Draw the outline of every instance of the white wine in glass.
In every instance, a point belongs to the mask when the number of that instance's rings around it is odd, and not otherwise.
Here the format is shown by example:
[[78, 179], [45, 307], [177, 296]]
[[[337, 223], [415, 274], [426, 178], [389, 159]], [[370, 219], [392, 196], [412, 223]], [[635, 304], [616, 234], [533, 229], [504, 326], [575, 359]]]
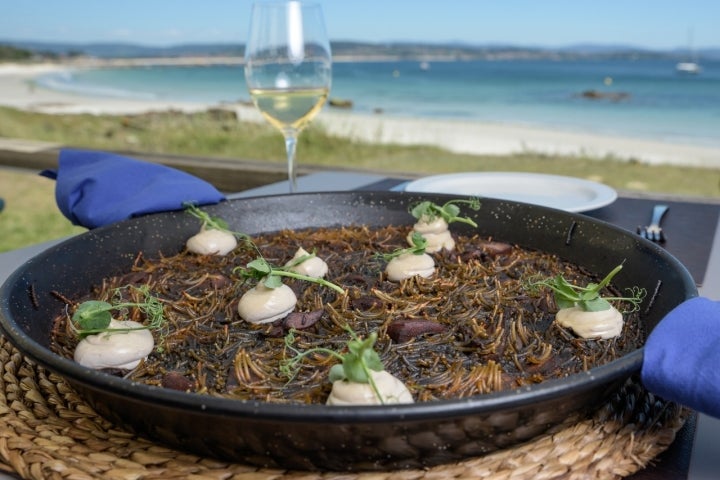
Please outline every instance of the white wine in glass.
[[279, 2], [258, 2], [253, 5], [248, 39], [245, 49], [245, 79], [254, 104], [268, 121], [283, 133], [286, 147], [290, 193], [297, 190], [295, 158], [298, 133], [309, 124], [322, 108], [328, 97], [331, 84], [332, 71], [331, 51], [325, 28], [321, 7], [317, 4], [308, 4], [298, 1], [283, 1]]

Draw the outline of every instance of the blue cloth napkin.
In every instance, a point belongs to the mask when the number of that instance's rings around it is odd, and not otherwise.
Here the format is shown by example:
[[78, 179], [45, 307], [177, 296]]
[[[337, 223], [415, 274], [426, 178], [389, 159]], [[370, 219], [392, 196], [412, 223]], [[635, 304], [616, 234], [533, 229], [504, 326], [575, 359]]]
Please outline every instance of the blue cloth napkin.
[[720, 303], [701, 297], [696, 297], [682, 303], [665, 316], [648, 337], [644, 349], [644, 358], [641, 373], [642, 382], [649, 391], [667, 400], [673, 401], [714, 417], [720, 418]]
[[224, 196], [209, 183], [187, 173], [162, 165], [142, 161], [106, 152], [69, 149], [64, 149], [60, 152], [57, 170], [45, 170], [39, 174], [56, 180], [55, 196], [59, 209], [73, 224], [87, 227], [91, 229], [144, 214], [182, 209], [185, 202], [191, 202], [200, 205], [214, 204], [224, 200]]

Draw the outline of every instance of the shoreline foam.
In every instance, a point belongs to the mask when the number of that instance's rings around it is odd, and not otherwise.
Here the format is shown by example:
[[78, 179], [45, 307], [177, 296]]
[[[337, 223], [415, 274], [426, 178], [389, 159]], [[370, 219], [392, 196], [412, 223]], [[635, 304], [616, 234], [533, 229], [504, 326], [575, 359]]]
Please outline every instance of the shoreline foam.
[[[507, 155], [526, 152], [534, 152], [551, 155], [582, 155], [599, 159], [608, 158], [639, 161], [651, 164], [668, 164], [715, 168], [720, 168], [720, 147], [716, 147], [621, 136], [565, 131], [549, 128], [460, 120], [440, 120], [421, 118], [408, 118], [337, 111], [326, 108], [315, 121], [330, 134], [373, 143], [394, 143], [404, 145], [432, 145], [457, 153]], [[36, 76], [50, 72], [76, 68], [79, 64], [0, 64], [0, 105], [26, 110], [54, 114], [138, 114], [153, 111], [173, 110], [187, 112], [196, 112], [218, 107], [235, 109], [241, 121], [264, 122], [263, 118], [253, 107], [239, 104], [214, 104], [195, 102], [161, 101], [98, 97], [48, 90], [37, 86], [33, 81]]]

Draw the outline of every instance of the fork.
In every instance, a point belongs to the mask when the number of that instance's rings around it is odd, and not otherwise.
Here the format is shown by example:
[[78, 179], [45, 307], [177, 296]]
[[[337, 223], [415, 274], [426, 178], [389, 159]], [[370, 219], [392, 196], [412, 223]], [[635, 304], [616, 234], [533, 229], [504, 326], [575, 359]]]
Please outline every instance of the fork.
[[642, 237], [651, 241], [660, 243], [665, 242], [666, 238], [662, 228], [661, 228], [660, 224], [664, 215], [668, 211], [669, 207], [665, 205], [654, 205], [650, 225], [646, 226], [639, 226], [637, 229], [637, 233]]

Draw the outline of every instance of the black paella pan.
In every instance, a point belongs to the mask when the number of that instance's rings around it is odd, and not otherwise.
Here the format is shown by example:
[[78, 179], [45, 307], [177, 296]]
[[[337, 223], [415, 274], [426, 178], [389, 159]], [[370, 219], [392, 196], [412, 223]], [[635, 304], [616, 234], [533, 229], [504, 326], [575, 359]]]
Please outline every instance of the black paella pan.
[[[199, 454], [262, 466], [312, 470], [366, 470], [422, 467], [479, 455], [529, 440], [556, 424], [575, 421], [605, 400], [642, 366], [642, 348], [587, 372], [514, 390], [460, 399], [390, 406], [348, 407], [279, 404], [225, 399], [147, 386], [85, 368], [48, 350], [51, 323], [63, 304], [49, 292], [56, 291], [82, 295], [103, 278], [127, 270], [140, 250], [150, 257], [160, 252], [173, 255], [182, 249], [187, 238], [197, 232], [198, 220], [181, 211], [146, 216], [100, 228], [72, 238], [38, 255], [14, 272], [0, 290], [2, 332], [27, 357], [62, 376], [101, 414], [117, 424], [158, 441]], [[695, 283], [685, 268], [663, 249], [627, 231], [585, 216], [537, 206], [501, 200], [484, 199], [478, 212], [464, 211], [480, 225], [474, 232], [499, 240], [554, 253], [593, 272], [605, 273], [624, 261], [623, 273], [613, 281], [621, 289], [638, 286], [649, 291], [640, 315], [648, 333], [674, 307], [697, 294]], [[412, 224], [414, 219], [408, 214], [408, 204], [427, 199], [443, 204], [453, 196], [381, 192], [345, 192], [271, 196], [230, 201], [205, 208], [210, 214], [224, 218], [233, 230], [252, 234], [283, 229], [360, 224], [375, 226]], [[470, 233], [466, 225], [453, 224], [453, 231]]]

